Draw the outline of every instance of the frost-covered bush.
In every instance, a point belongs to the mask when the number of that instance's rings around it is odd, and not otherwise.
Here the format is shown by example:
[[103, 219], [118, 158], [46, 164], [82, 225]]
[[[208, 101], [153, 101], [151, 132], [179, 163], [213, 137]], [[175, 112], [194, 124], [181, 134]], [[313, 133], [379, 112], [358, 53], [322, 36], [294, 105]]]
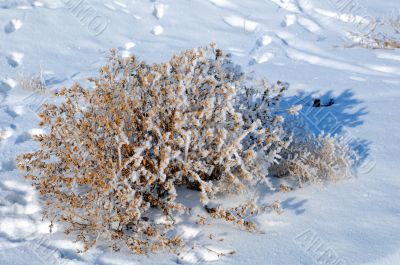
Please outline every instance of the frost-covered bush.
[[19, 86], [24, 89], [29, 91], [40, 92], [44, 92], [46, 89], [46, 83], [41, 73], [40, 75], [22, 76], [21, 75], [18, 79]]
[[375, 49], [400, 49], [400, 40], [398, 36], [394, 35], [390, 35], [388, 36], [383, 34], [377, 33], [371, 33], [367, 34], [355, 33], [352, 32], [348, 34], [348, 36], [354, 43], [350, 45], [346, 45], [349, 47], [359, 46], [364, 48]]
[[[254, 133], [245, 139], [244, 144], [247, 148], [250, 146], [256, 150], [263, 148], [261, 159], [264, 169], [264, 173], [268, 173], [270, 167], [279, 163], [280, 154], [282, 150], [286, 149], [290, 143], [291, 139], [290, 134], [284, 131], [283, 125], [284, 117], [276, 114], [279, 109], [279, 105], [282, 98], [289, 85], [279, 81], [273, 85], [269, 84], [266, 80], [261, 80], [255, 87], [252, 82], [249, 84], [244, 83], [238, 91], [236, 98], [236, 108], [238, 112], [242, 114], [245, 124], [251, 124], [255, 122], [260, 122], [263, 128], [267, 133], [267, 138], [264, 138], [262, 144], [260, 144], [260, 137], [254, 137]], [[269, 181], [269, 177], [264, 180], [271, 190], [276, 190]]]
[[271, 174], [280, 177], [290, 177], [295, 178], [301, 187], [304, 183], [315, 182], [335, 181], [346, 178], [354, 175], [354, 163], [355, 155], [349, 146], [342, 141], [339, 137], [322, 134], [315, 136], [312, 134], [307, 134], [300, 137], [294, 137], [289, 146], [281, 152], [281, 158], [278, 164], [273, 165], [270, 169]]
[[397, 16], [389, 16], [385, 18], [381, 18], [370, 22], [375, 22], [371, 25], [369, 33], [354, 32], [350, 32], [346, 35], [355, 43], [349, 47], [358, 46], [366, 48], [377, 49], [400, 49], [400, 18], [397, 14]]
[[281, 126], [282, 118], [274, 116], [271, 110], [287, 87], [282, 82], [272, 87], [264, 82], [260, 85], [255, 85], [246, 80], [239, 67], [232, 63], [230, 57], [212, 45], [205, 48], [196, 49], [176, 55], [167, 63], [149, 65], [133, 57], [122, 59], [113, 51], [108, 64], [100, 70], [100, 77], [89, 79], [93, 84], [93, 88], [87, 89], [78, 84], [60, 90], [57, 95], [64, 97], [64, 102], [58, 105], [46, 104], [39, 116], [48, 134], [35, 137], [41, 146], [38, 151], [21, 155], [18, 159], [18, 167], [26, 171], [29, 178], [45, 200], [44, 217], [52, 221], [66, 224], [65, 232], [75, 234], [78, 241], [83, 242], [86, 250], [96, 243], [99, 238], [111, 240], [116, 250], [122, 241], [132, 250], [139, 253], [181, 245], [181, 239], [168, 232], [174, 226], [174, 214], [189, 211], [184, 205], [176, 202], [176, 187], [181, 186], [199, 190], [202, 204], [206, 204], [219, 194], [236, 193], [267, 180], [268, 167], [273, 164], [282, 148], [288, 146]]

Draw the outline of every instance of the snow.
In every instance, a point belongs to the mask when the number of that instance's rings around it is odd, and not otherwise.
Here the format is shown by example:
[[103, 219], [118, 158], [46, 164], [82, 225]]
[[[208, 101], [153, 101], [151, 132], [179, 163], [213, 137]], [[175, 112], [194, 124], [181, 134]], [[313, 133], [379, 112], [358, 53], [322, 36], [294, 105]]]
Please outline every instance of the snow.
[[158, 35], [162, 34], [164, 30], [162, 26], [160, 25], [158, 25], [154, 27], [152, 31], [152, 32], [154, 35]]
[[161, 3], [159, 3], [154, 5], [154, 11], [153, 13], [156, 18], [159, 19], [163, 18], [165, 10], [165, 5]]
[[[369, 19], [388, 16], [400, 7], [398, 0], [380, 1], [376, 0], [354, 1], [358, 8], [350, 9], [333, 0], [261, 0], [257, 1], [221, 0], [198, 1], [176, 0], [167, 1], [101, 0], [5, 0], [0, 2], [0, 264], [175, 264], [179, 263], [246, 264], [337, 264], [392, 265], [400, 264], [400, 180], [399, 176], [400, 132], [399, 106], [400, 92], [400, 51], [357, 48], [345, 48], [353, 42], [347, 37], [349, 31], [356, 31], [360, 22], [368, 24]], [[187, 248], [178, 256], [166, 252], [144, 256], [135, 255], [126, 250], [114, 252], [105, 246], [100, 245], [83, 254], [75, 253], [78, 246], [56, 226], [51, 235], [48, 231], [48, 223], [41, 220], [41, 206], [38, 194], [15, 168], [14, 156], [38, 148], [31, 136], [44, 133], [38, 126], [35, 113], [43, 102], [55, 102], [50, 93], [43, 93], [22, 88], [18, 83], [19, 77], [43, 74], [44, 81], [52, 90], [78, 82], [85, 83], [88, 76], [94, 75], [105, 61], [109, 50], [116, 47], [123, 56], [134, 54], [149, 62], [160, 62], [169, 59], [174, 52], [205, 45], [215, 41], [223, 50], [233, 53], [233, 59], [247, 71], [269, 79], [287, 81], [292, 85], [285, 102], [305, 105], [299, 113], [315, 131], [337, 132], [359, 142], [366, 159], [359, 168], [359, 177], [324, 185], [313, 185], [287, 193], [275, 192], [262, 192], [262, 202], [281, 201], [284, 213], [280, 215], [272, 213], [259, 215], [258, 220], [260, 232], [248, 233], [223, 222], [213, 221], [205, 225], [198, 225], [184, 217], [176, 220], [188, 243]], [[179, 195], [195, 214], [203, 211], [198, 203], [198, 194], [179, 190]], [[335, 104], [316, 113], [310, 105], [313, 96], [325, 101], [334, 98]], [[91, 12], [74, 9], [81, 2], [80, 8], [90, 8]], [[216, 255], [231, 252], [235, 254]]]
[[256, 30], [258, 26], [258, 23], [254, 21], [242, 18], [242, 17], [234, 15], [232, 15], [224, 18], [224, 21], [229, 25], [236, 28], [240, 28], [246, 31], [252, 32]]
[[12, 19], [5, 27], [4, 30], [6, 33], [10, 33], [14, 32], [22, 27], [23, 24], [21, 20], [16, 19]]

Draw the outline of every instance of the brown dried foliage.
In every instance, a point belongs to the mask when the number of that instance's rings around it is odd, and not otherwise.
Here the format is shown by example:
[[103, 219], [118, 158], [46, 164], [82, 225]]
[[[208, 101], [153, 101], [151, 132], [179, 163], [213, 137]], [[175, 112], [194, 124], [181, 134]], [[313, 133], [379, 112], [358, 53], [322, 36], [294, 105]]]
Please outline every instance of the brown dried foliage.
[[[280, 162], [270, 167], [270, 172], [278, 177], [287, 177], [294, 178], [299, 186], [302, 186], [306, 183], [314, 182], [322, 183], [328, 181], [335, 181], [347, 178], [355, 175], [355, 167], [357, 155], [342, 139], [337, 136], [332, 136], [325, 134], [317, 136], [309, 134], [301, 137], [295, 137], [288, 147], [288, 148], [282, 151]], [[281, 190], [290, 191], [291, 187], [281, 186]]]
[[[174, 214], [189, 211], [184, 205], [176, 202], [176, 186], [183, 186], [198, 189], [201, 193], [201, 200], [204, 205], [216, 195], [237, 192], [265, 180], [266, 173], [265, 160], [273, 161], [283, 143], [279, 136], [279, 121], [266, 125], [267, 121], [243, 119], [243, 112], [235, 109], [236, 88], [243, 86], [241, 73], [237, 73], [235, 66], [222, 51], [212, 45], [205, 48], [191, 50], [175, 56], [167, 63], [148, 65], [134, 57], [122, 59], [113, 50], [108, 64], [100, 70], [100, 77], [89, 79], [93, 84], [93, 89], [87, 89], [78, 84], [60, 90], [57, 95], [66, 99], [60, 105], [46, 104], [39, 116], [48, 133], [35, 137], [41, 146], [38, 151], [21, 155], [17, 158], [19, 168], [27, 172], [26, 178], [30, 179], [45, 201], [44, 217], [50, 221], [66, 224], [65, 233], [76, 235], [77, 241], [83, 242], [85, 251], [95, 244], [99, 238], [110, 240], [117, 251], [123, 243], [136, 253], [144, 253], [164, 248], [172, 249], [182, 244], [182, 239], [168, 232], [174, 225]], [[160, 214], [164, 221], [157, 223], [154, 218]]]

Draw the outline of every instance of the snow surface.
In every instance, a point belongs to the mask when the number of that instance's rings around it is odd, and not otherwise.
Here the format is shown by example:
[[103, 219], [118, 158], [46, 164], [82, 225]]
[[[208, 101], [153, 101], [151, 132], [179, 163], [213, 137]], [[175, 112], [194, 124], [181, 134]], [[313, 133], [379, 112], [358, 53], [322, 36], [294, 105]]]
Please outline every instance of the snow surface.
[[[346, 48], [350, 41], [346, 37], [347, 31], [355, 31], [357, 24], [370, 18], [387, 16], [400, 8], [399, 0], [373, 0], [355, 1], [325, 0], [255, 0], [251, 1], [215, 0], [176, 0], [170, 1], [108, 0], [104, 1], [90, 0], [2, 0], [0, 6], [0, 264], [75, 264], [183, 264], [187, 263], [208, 264], [333, 264], [400, 265], [400, 180], [399, 176], [400, 134], [399, 104], [400, 96], [400, 51]], [[300, 102], [305, 104], [301, 114], [314, 131], [338, 132], [360, 143], [357, 147], [365, 157], [364, 163], [359, 166], [359, 177], [327, 185], [314, 185], [288, 193], [263, 193], [262, 201], [269, 202], [278, 199], [282, 201], [284, 214], [264, 214], [258, 217], [260, 233], [248, 233], [221, 222], [212, 222], [212, 225], [198, 226], [182, 218], [178, 228], [189, 244], [179, 257], [166, 253], [143, 256], [134, 255], [125, 250], [115, 253], [104, 246], [98, 246], [83, 254], [76, 254], [77, 244], [57, 230], [52, 234], [48, 234], [48, 223], [41, 221], [41, 205], [36, 192], [16, 169], [14, 159], [16, 155], [38, 147], [31, 139], [33, 134], [40, 134], [35, 113], [43, 102], [55, 100], [46, 92], [28, 91], [19, 85], [21, 77], [40, 76], [51, 89], [69, 85], [96, 73], [111, 48], [116, 47], [124, 57], [134, 54], [150, 62], [161, 62], [169, 59], [174, 52], [205, 45], [215, 41], [220, 47], [234, 55], [234, 60], [243, 66], [245, 70], [270, 79], [288, 81], [291, 87], [286, 103]], [[317, 113], [309, 106], [312, 97], [318, 97], [325, 101], [334, 98], [336, 104]], [[184, 202], [201, 213], [196, 194], [181, 191]], [[75, 7], [78, 2], [89, 12], [85, 13]], [[343, 2], [354, 4], [355, 8], [349, 9]], [[231, 252], [236, 254], [216, 255]]]

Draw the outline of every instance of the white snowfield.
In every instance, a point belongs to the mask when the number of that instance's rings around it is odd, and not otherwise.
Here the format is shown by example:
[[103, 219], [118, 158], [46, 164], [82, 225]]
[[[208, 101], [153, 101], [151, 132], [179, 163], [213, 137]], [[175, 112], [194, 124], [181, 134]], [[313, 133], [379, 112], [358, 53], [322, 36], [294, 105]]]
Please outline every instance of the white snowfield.
[[[254, 0], [250, 1], [230, 0], [104, 0], [1, 0], [0, 5], [0, 265], [80, 264], [197, 264], [360, 265], [400, 265], [400, 51], [348, 47], [352, 42], [347, 36], [349, 32], [364, 31], [371, 19], [399, 14], [399, 0]], [[82, 255], [76, 253], [78, 246], [57, 227], [50, 235], [47, 221], [41, 221], [41, 204], [37, 193], [15, 168], [15, 155], [37, 149], [31, 135], [44, 133], [38, 126], [36, 113], [42, 103], [55, 101], [49, 92], [30, 91], [21, 85], [28, 76], [39, 76], [51, 90], [77, 82], [85, 83], [85, 77], [97, 74], [97, 69], [104, 64], [109, 50], [116, 47], [124, 57], [133, 54], [149, 62], [161, 62], [169, 59], [174, 52], [205, 45], [214, 41], [224, 50], [233, 54], [233, 58], [246, 71], [273, 81], [280, 80], [291, 83], [291, 88], [284, 102], [305, 104], [300, 114], [313, 130], [346, 135], [365, 158], [358, 168], [358, 177], [323, 185], [314, 184], [288, 193], [261, 192], [263, 202], [281, 201], [284, 213], [263, 214], [257, 218], [260, 232], [250, 233], [219, 221], [203, 226], [188, 221], [191, 217], [183, 217], [177, 228], [188, 243], [179, 257], [168, 253], [145, 255], [135, 255], [124, 249], [115, 253], [105, 245], [98, 245]], [[195, 193], [181, 191], [186, 203], [198, 212], [202, 210]], [[312, 108], [312, 97], [320, 97], [324, 103], [334, 98], [334, 105], [324, 108]]]

